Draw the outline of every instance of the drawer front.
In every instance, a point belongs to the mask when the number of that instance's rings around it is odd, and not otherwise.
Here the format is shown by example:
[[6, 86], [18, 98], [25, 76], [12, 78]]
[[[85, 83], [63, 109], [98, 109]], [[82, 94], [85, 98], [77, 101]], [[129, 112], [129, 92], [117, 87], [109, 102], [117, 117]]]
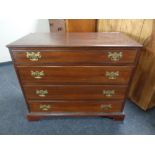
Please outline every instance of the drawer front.
[[131, 49], [121, 49], [117, 50], [113, 49], [105, 50], [85, 50], [61, 51], [42, 51], [38, 50], [14, 51], [12, 52], [15, 63], [18, 63], [22, 65], [25, 63], [32, 65], [36, 65], [39, 63], [49, 63], [55, 65], [100, 65], [108, 63], [115, 64], [120, 64], [124, 63], [131, 64], [135, 62], [136, 54], [137, 54], [137, 50]]
[[39, 83], [39, 82], [59, 84], [85, 84], [128, 84], [133, 67], [125, 66], [119, 67], [121, 66], [115, 67], [117, 66], [85, 66], [81, 67], [77, 66], [68, 66], [64, 67], [54, 66], [48, 67], [44, 66], [30, 67], [26, 67], [18, 66], [17, 68], [21, 79], [23, 83]]
[[29, 106], [30, 112], [106, 112], [104, 113], [113, 112], [121, 112], [122, 108], [122, 101], [110, 101], [112, 102], [104, 101], [88, 101], [90, 102], [82, 101], [52, 101], [46, 102], [38, 101], [40, 102], [34, 101], [29, 101]]
[[37, 86], [24, 86], [24, 88], [25, 94], [28, 100], [34, 99], [45, 100], [75, 100], [89, 100], [96, 99], [100, 100], [104, 99], [105, 100], [120, 99], [124, 99], [126, 90], [126, 86], [113, 86], [95, 85], [62, 85], [44, 86], [39, 86], [35, 85]]

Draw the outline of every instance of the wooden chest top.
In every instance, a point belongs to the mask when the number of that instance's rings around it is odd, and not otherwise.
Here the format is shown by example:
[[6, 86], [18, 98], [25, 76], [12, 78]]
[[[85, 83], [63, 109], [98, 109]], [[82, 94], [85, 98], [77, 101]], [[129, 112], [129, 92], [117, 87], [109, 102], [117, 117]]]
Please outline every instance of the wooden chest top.
[[142, 45], [133, 40], [125, 34], [117, 32], [93, 32], [85, 33], [87, 32], [83, 33], [32, 33], [8, 45], [7, 47], [11, 48], [12, 47], [142, 47]]

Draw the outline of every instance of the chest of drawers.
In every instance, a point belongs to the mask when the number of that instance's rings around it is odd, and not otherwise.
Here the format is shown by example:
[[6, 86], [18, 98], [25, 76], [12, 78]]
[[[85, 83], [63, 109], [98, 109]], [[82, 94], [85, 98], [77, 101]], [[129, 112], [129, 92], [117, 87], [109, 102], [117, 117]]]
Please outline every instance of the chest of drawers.
[[28, 110], [27, 118], [31, 121], [38, 120], [43, 117], [52, 116], [103, 116], [112, 118], [116, 120], [123, 120], [125, 116], [123, 112], [124, 104], [134, 69], [135, 68], [139, 58], [141, 45], [122, 33], [46, 33], [39, 34], [34, 33], [26, 36], [8, 45], [19, 81], [27, 104]]

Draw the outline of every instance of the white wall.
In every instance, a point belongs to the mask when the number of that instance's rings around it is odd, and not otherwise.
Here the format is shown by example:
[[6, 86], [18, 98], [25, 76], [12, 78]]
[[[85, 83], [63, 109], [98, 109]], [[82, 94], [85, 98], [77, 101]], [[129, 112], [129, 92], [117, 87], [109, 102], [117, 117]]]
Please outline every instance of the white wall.
[[6, 49], [6, 45], [30, 33], [37, 32], [48, 32], [50, 31], [48, 21], [47, 19], [40, 19], [36, 20], [32, 19], [13, 19], [9, 20], [9, 19], [7, 20], [0, 20], [0, 63], [2, 62], [6, 62], [11, 60], [9, 52], [7, 48]]

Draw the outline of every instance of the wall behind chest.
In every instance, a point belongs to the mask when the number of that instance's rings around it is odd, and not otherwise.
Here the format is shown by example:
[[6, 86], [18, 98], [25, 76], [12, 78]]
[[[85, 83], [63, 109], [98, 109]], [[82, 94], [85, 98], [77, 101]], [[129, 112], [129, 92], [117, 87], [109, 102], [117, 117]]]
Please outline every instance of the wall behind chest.
[[8, 49], [6, 47], [7, 44], [24, 36], [25, 35], [29, 34], [27, 33], [40, 32], [48, 32], [50, 31], [49, 28], [48, 20], [46, 19], [12, 19], [7, 19], [3, 20], [0, 20], [0, 63], [3, 62], [11, 61], [10, 55]]

